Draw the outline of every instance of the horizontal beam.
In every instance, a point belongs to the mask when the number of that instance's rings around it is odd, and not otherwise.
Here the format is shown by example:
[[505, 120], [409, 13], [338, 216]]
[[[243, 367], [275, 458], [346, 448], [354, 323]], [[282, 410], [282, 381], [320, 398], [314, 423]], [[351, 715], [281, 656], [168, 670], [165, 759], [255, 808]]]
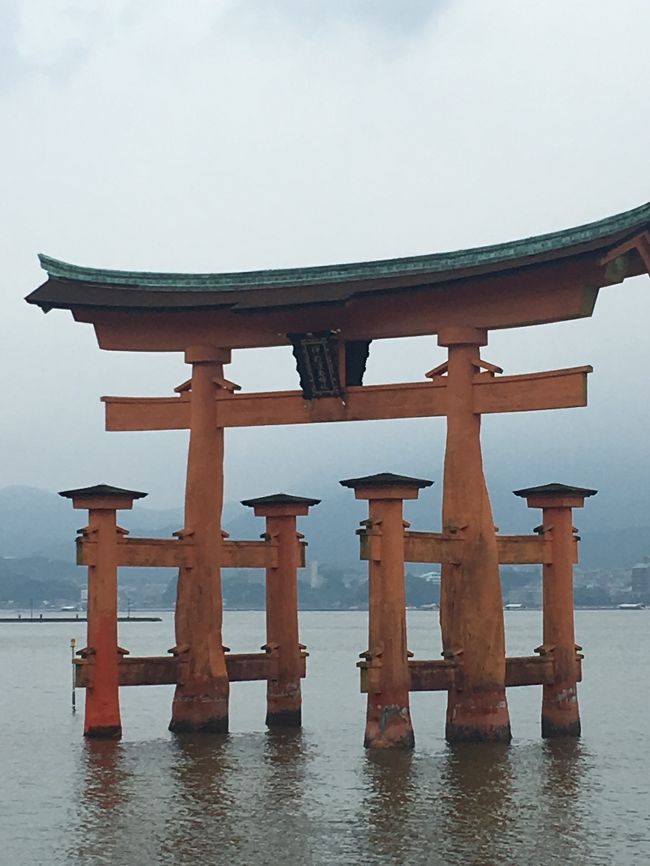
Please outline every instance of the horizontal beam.
[[587, 405], [587, 375], [593, 371], [593, 367], [588, 366], [509, 376], [493, 376], [484, 373], [475, 376], [473, 391], [474, 413], [483, 414], [583, 407]]
[[189, 394], [185, 392], [179, 396], [169, 397], [122, 397], [106, 396], [101, 398], [105, 406], [105, 425], [107, 431], [132, 431], [173, 430], [190, 429], [190, 409]]
[[[117, 566], [165, 567], [190, 567], [193, 561], [191, 543], [175, 539], [145, 538], [128, 538], [121, 536], [118, 541], [117, 548]], [[77, 564], [84, 566], [95, 566], [98, 562], [98, 542], [92, 537], [81, 536], [76, 539], [77, 557]]]
[[[404, 561], [411, 563], [460, 563], [462, 559], [463, 541], [462, 534], [456, 537], [434, 532], [404, 531]], [[500, 564], [548, 564], [552, 562], [552, 550], [550, 540], [540, 535], [497, 535], [498, 560]], [[377, 532], [360, 530], [360, 559], [364, 561], [371, 559], [381, 560], [381, 534]], [[574, 538], [573, 562], [578, 563], [577, 542]]]
[[[139, 657], [121, 656], [119, 660], [118, 674], [120, 686], [141, 685], [153, 685], [176, 684], [179, 680], [179, 659], [173, 656]], [[75, 659], [75, 688], [92, 688], [93, 660], [89, 659]]]
[[408, 665], [411, 680], [410, 685], [410, 691], [448, 691], [454, 687], [457, 666], [454, 661], [444, 659], [440, 660], [420, 660], [410, 659]]
[[[369, 420], [383, 420], [445, 416], [447, 412], [447, 385], [445, 377], [437, 377], [433, 381], [348, 387], [343, 398], [325, 397], [310, 401], [305, 400], [301, 391], [284, 391], [249, 393], [232, 393], [221, 391], [217, 400], [216, 423], [225, 428]], [[497, 377], [485, 373], [477, 374], [474, 379], [474, 410], [480, 414], [579, 407], [587, 405], [587, 376], [592, 368], [585, 366], [547, 372]], [[184, 392], [181, 396], [147, 398], [106, 396], [101, 399], [105, 405], [106, 429], [110, 431], [130, 431], [188, 429], [190, 425], [190, 405], [188, 393]]]
[[462, 539], [435, 532], [404, 531], [404, 543], [405, 547], [404, 556], [405, 562], [432, 563], [455, 563], [460, 562], [462, 547]]
[[[276, 542], [263, 540], [259, 541], [239, 540], [234, 541], [228, 540], [222, 543], [222, 567], [227, 568], [276, 568], [278, 563], [278, 549]], [[305, 544], [301, 542], [299, 546], [300, 552], [300, 567], [304, 567], [305, 557]]]
[[505, 686], [510, 687], [533, 685], [553, 684], [554, 679], [554, 668], [552, 655], [540, 656], [534, 656], [514, 657], [506, 658]]
[[[139, 657], [121, 656], [119, 662], [119, 686], [128, 686], [176, 684], [182, 682], [183, 666], [182, 656], [163, 656]], [[277, 655], [263, 652], [255, 653], [225, 654], [229, 682], [237, 682], [276, 679], [279, 672]], [[75, 659], [75, 688], [91, 688], [93, 663], [91, 659]], [[300, 675], [303, 679], [306, 675], [306, 657], [301, 654], [301, 668]]]
[[552, 560], [551, 542], [540, 535], [507, 535], [501, 536], [497, 535], [498, 563], [503, 564], [549, 564]]
[[[410, 676], [410, 691], [447, 691], [453, 688], [462, 690], [463, 686], [462, 664], [458, 664], [452, 660], [421, 660], [409, 659], [408, 664]], [[542, 656], [506, 657], [505, 686], [509, 687], [550, 684], [554, 682], [554, 668], [552, 655]], [[372, 663], [362, 661], [358, 663], [361, 676], [361, 693], [367, 693], [372, 688], [378, 687], [381, 668], [373, 668]], [[578, 681], [581, 681], [581, 662], [578, 657]]]
[[[120, 537], [118, 544], [118, 566], [141, 567], [192, 567], [194, 559], [191, 539], [130, 538]], [[227, 540], [222, 543], [222, 560], [220, 564], [222, 568], [276, 568], [278, 560], [277, 545], [271, 541]], [[93, 566], [97, 564], [97, 542], [90, 538], [78, 537], [77, 542], [77, 565]], [[305, 543], [300, 543], [300, 565], [304, 567], [305, 557]]]

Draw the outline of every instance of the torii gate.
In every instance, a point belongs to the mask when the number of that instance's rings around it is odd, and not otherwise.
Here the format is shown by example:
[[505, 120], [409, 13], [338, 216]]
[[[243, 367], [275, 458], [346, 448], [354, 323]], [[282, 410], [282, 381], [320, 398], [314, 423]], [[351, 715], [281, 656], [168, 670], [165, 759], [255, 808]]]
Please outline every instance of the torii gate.
[[[181, 567], [176, 614], [177, 644], [187, 655], [189, 675], [177, 686], [170, 728], [178, 730], [226, 729], [228, 710], [228, 678], [222, 644], [219, 569], [224, 563], [220, 526], [223, 495], [223, 430], [230, 427], [372, 419], [447, 416], [447, 432], [443, 500], [443, 532], [462, 531], [463, 554], [459, 562], [443, 562], [441, 616], [444, 654], [463, 654], [466, 683], [463, 692], [449, 690], [447, 739], [509, 740], [510, 728], [506, 697], [504, 633], [496, 535], [483, 472], [480, 437], [480, 416], [487, 413], [585, 406], [588, 366], [511, 377], [479, 356], [491, 329], [556, 322], [591, 315], [599, 288], [650, 271], [650, 204], [589, 225], [511, 243], [451, 253], [356, 264], [230, 274], [158, 274], [80, 268], [41, 255], [49, 280], [26, 298], [46, 311], [54, 308], [69, 309], [77, 321], [93, 323], [101, 349], [131, 351], [183, 351], [193, 374], [173, 398], [104, 398], [108, 430], [190, 429], [184, 536], [191, 539], [195, 557], [191, 574]], [[365, 387], [362, 382], [369, 345], [373, 339], [434, 334], [449, 353], [445, 364], [428, 373], [429, 381]], [[233, 349], [293, 344], [302, 390], [243, 394], [223, 374]]]

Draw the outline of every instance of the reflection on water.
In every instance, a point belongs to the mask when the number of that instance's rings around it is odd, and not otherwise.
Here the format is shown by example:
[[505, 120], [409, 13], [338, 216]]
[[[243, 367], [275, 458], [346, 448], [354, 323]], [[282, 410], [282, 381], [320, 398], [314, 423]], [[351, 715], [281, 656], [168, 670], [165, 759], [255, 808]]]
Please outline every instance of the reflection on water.
[[404, 753], [369, 753], [364, 771], [367, 792], [363, 818], [368, 824], [368, 848], [374, 858], [366, 862], [422, 864], [453, 863], [474, 864], [508, 864], [508, 823], [511, 814], [513, 779], [508, 746], [487, 744], [480, 747], [465, 746], [447, 747], [441, 755], [432, 756]]
[[588, 817], [581, 806], [580, 789], [588, 767], [580, 743], [539, 743], [521, 760], [513, 747], [497, 744], [453, 746], [434, 756], [404, 751], [363, 753], [355, 759], [358, 797], [350, 797], [335, 768], [331, 778], [322, 778], [324, 755], [302, 731], [276, 731], [248, 736], [182, 736], [143, 746], [93, 742], [83, 744], [83, 790], [79, 798], [74, 847], [68, 850], [68, 862], [82, 864], [123, 864], [154, 862], [164, 864], [319, 864], [323, 863], [452, 864], [467, 866], [518, 866], [526, 862], [546, 866], [603, 862], [590, 842]]
[[[0, 752], [5, 770], [0, 826], [4, 847], [0, 861], [17, 866], [173, 866], [278, 866], [558, 866], [646, 866], [650, 861], [650, 826], [646, 760], [635, 721], [647, 707], [647, 698], [638, 687], [643, 671], [626, 667], [606, 668], [614, 633], [583, 683], [584, 740], [544, 742], [539, 738], [539, 693], [512, 690], [514, 743], [446, 746], [438, 729], [440, 716], [426, 716], [433, 702], [420, 702], [416, 750], [368, 754], [361, 746], [364, 718], [354, 663], [366, 626], [347, 615], [330, 614], [341, 627], [332, 631], [324, 614], [311, 640], [315, 647], [310, 679], [305, 684], [305, 730], [260, 731], [265, 695], [255, 684], [233, 691], [234, 732], [226, 736], [173, 736], [164, 730], [170, 695], [164, 691], [124, 692], [125, 740], [120, 743], [82, 740], [80, 715], [70, 718], [67, 692], [21, 691], [24, 681], [38, 683], [39, 668], [21, 669], [18, 652], [6, 667], [8, 678], [15, 672], [14, 704], [23, 708], [21, 727], [0, 726]], [[68, 682], [67, 642], [62, 642], [61, 671], [46, 669], [47, 682]], [[56, 722], [44, 732], [42, 721], [45, 704]], [[630, 733], [619, 721], [622, 704], [629, 713]], [[52, 658], [46, 641], [38, 664]], [[331, 654], [318, 651], [318, 640]]]
[[358, 819], [360, 832], [367, 825], [367, 847], [388, 862], [406, 862], [405, 857], [410, 847], [410, 839], [405, 830], [417, 801], [418, 793], [416, 785], [414, 765], [414, 754], [407, 749], [393, 752], [369, 752], [363, 768], [364, 785], [366, 792]]
[[89, 741], [83, 745], [82, 762], [83, 791], [79, 792], [73, 845], [68, 850], [68, 861], [81, 864], [184, 863], [261, 864], [275, 862], [281, 851], [286, 863], [311, 864], [311, 818], [305, 806], [304, 770], [307, 748], [305, 735], [300, 731], [276, 731], [249, 736], [178, 736], [167, 742], [126, 746], [112, 742]]
[[239, 848], [241, 828], [237, 826], [236, 813], [233, 807], [236, 801], [232, 787], [240, 771], [236, 758], [229, 749], [228, 735], [215, 734], [200, 737], [181, 735], [175, 738], [170, 755], [169, 778], [172, 784], [172, 801], [176, 808], [165, 824], [159, 850], [160, 861], [173, 863], [176, 852], [190, 852], [200, 863], [209, 862], [213, 852], [212, 839], [215, 827], [219, 832], [219, 849], [226, 862], [232, 862]]
[[513, 819], [514, 803], [514, 781], [510, 758], [511, 748], [506, 744], [486, 743], [479, 745], [458, 744], [447, 748], [446, 759], [441, 769], [440, 785], [442, 801], [441, 832], [444, 837], [462, 839], [463, 847], [472, 854], [466, 862], [473, 864], [510, 864], [509, 855], [510, 825]]
[[83, 765], [83, 796], [85, 808], [99, 819], [107, 815], [114, 815], [124, 802], [125, 790], [129, 775], [125, 765], [126, 759], [123, 746], [115, 741], [84, 740], [82, 757]]
[[607, 856], [592, 841], [593, 824], [581, 790], [589, 776], [589, 758], [580, 742], [541, 742], [521, 749], [500, 744], [445, 746], [440, 753], [345, 751], [356, 781], [348, 785], [333, 742], [316, 745], [303, 731], [272, 731], [248, 735], [180, 736], [144, 744], [85, 741], [81, 751], [83, 789], [78, 800], [75, 841], [67, 862], [82, 864], [130, 864], [138, 862], [168, 864], [322, 864], [331, 863], [442, 864], [469, 866], [519, 866], [524, 863], [548, 865], [607, 863]]
[[127, 767], [128, 758], [122, 745], [114, 741], [84, 740], [80, 754], [82, 789], [74, 793], [79, 811], [75, 821], [75, 841], [73, 849], [69, 853], [70, 859], [85, 864], [110, 862], [106, 851], [115, 847], [115, 829], [123, 819], [128, 806], [129, 771]]

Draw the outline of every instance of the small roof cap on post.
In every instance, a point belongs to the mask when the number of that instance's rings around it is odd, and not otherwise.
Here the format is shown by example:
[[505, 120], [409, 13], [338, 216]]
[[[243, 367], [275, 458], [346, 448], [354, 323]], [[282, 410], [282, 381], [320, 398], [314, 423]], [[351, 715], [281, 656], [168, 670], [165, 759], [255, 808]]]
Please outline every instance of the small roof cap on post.
[[526, 497], [534, 495], [539, 496], [573, 495], [587, 497], [596, 495], [598, 491], [594, 489], [585, 488], [555, 482], [547, 484], [526, 488], [513, 491], [514, 495], [521, 497]]
[[240, 501], [242, 505], [253, 508], [256, 516], [303, 516], [307, 515], [310, 507], [320, 504], [320, 499], [307, 498], [284, 493], [276, 494], [254, 498]]
[[432, 486], [434, 482], [430, 480], [411, 477], [388, 472], [383, 472], [372, 475], [342, 480], [338, 483], [354, 490], [357, 499], [417, 499], [420, 489]]
[[583, 507], [585, 498], [598, 494], [596, 490], [553, 482], [548, 484], [525, 488], [513, 491], [514, 495], [527, 499], [527, 507]]
[[117, 487], [105, 484], [99, 484], [88, 487], [73, 489], [59, 492], [60, 497], [72, 499], [74, 509], [90, 509], [99, 508], [120, 510], [121, 509], [131, 509], [134, 500], [146, 497], [147, 493]]

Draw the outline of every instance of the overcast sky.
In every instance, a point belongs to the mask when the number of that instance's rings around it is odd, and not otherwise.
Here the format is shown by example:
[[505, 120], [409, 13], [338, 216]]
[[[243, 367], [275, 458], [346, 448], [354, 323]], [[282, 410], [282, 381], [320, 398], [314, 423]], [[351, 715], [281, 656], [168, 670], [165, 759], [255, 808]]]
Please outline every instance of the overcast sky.
[[[85, 266], [151, 270], [210, 271], [331, 263], [441, 251], [512, 239], [594, 220], [650, 201], [648, 83], [650, 79], [650, 3], [643, 0], [221, 0], [4, 0], [0, 5], [2, 340], [3, 423], [0, 427], [0, 485], [26, 484], [54, 490], [100, 481], [149, 490], [151, 506], [174, 506], [182, 500], [186, 451], [185, 433], [104, 433], [100, 395], [165, 395], [188, 376], [181, 356], [108, 353], [98, 350], [91, 326], [74, 323], [68, 312], [42, 313], [21, 300], [44, 279], [35, 255], [40, 251]], [[602, 493], [589, 509], [603, 523], [650, 522], [649, 410], [648, 405], [650, 280], [643, 276], [602, 291], [592, 320], [493, 334], [483, 356], [511, 373], [593, 363], [589, 409], [486, 418], [484, 436], [487, 474], [497, 499], [516, 486], [557, 480], [599, 487]], [[341, 477], [384, 469], [441, 476], [444, 421], [437, 420], [232, 432], [228, 435], [227, 498], [232, 499], [284, 490], [316, 496]], [[433, 338], [374, 343], [367, 381], [415, 380], [443, 358]], [[296, 387], [297, 379], [289, 349], [237, 351], [227, 375], [249, 390]]]

